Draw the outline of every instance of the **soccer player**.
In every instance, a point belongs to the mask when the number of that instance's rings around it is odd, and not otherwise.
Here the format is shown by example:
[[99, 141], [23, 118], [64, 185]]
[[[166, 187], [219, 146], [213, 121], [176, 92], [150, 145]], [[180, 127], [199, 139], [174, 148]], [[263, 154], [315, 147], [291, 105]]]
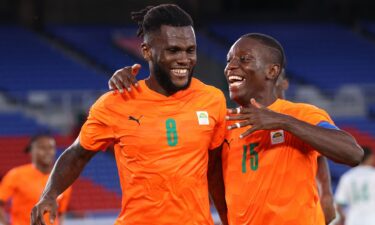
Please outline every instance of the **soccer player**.
[[[318, 160], [318, 168], [316, 180], [317, 180], [318, 187], [321, 206], [324, 214], [326, 224], [329, 224], [336, 216], [332, 191], [331, 186], [331, 178], [327, 160], [324, 156], [319, 156], [317, 160]], [[285, 93], [289, 86], [289, 81], [285, 73], [285, 69], [282, 70], [277, 80], [276, 85], [276, 92], [279, 99], [285, 99]]]
[[149, 63], [150, 75], [147, 79], [139, 82], [140, 92], [131, 91], [128, 95], [109, 92], [103, 95], [91, 108], [88, 119], [82, 128], [78, 139], [61, 155], [56, 164], [41, 198], [32, 211], [32, 224], [43, 224], [42, 214], [50, 211], [52, 221], [56, 210], [56, 197], [66, 189], [79, 175], [84, 167], [98, 151], [106, 149], [109, 144], [114, 143], [115, 155], [122, 191], [122, 209], [115, 223], [121, 225], [171, 224], [212, 225], [213, 223], [210, 213], [207, 178], [208, 156], [208, 149], [214, 149], [222, 144], [226, 128], [225, 123], [226, 105], [224, 96], [220, 90], [207, 85], [192, 77], [194, 67], [196, 63], [196, 41], [191, 17], [176, 5], [166, 4], [154, 7], [150, 7], [132, 14], [132, 18], [139, 24], [138, 36], [143, 37], [142, 50], [143, 56]]
[[317, 168], [317, 156], [323, 155], [335, 161], [354, 166], [360, 162], [363, 155], [363, 151], [351, 135], [337, 128], [327, 113], [323, 110], [311, 105], [291, 102], [277, 98], [275, 86], [278, 77], [284, 67], [285, 58], [283, 49], [279, 42], [269, 36], [262, 34], [251, 33], [242, 36], [234, 43], [228, 53], [225, 73], [229, 86], [230, 96], [240, 107], [228, 110], [230, 114], [227, 119], [233, 123], [228, 126], [229, 131], [226, 136], [227, 144], [223, 144], [222, 163], [229, 223], [254, 225], [261, 224], [290, 225], [294, 224], [315, 225], [325, 224], [324, 218], [319, 205], [319, 199], [317, 187], [315, 180]]
[[338, 206], [338, 211], [340, 215], [340, 225], [372, 225], [375, 221], [375, 216], [374, 212], [375, 208], [375, 160], [373, 151], [367, 147], [363, 147], [365, 155], [361, 164], [357, 167], [350, 170], [343, 175], [340, 180], [335, 195], [335, 199]]
[[[30, 225], [30, 212], [34, 205], [38, 202], [53, 166], [56, 150], [56, 146], [54, 138], [51, 136], [43, 134], [34, 136], [27, 147], [26, 152], [30, 153], [31, 159], [31, 163], [13, 168], [4, 176], [0, 186], [0, 223], [8, 225], [8, 224], [21, 225]], [[62, 224], [62, 218], [67, 208], [71, 193], [71, 188], [67, 188], [69, 189], [62, 194], [57, 199], [59, 217], [54, 224]], [[4, 208], [5, 204], [11, 199], [10, 220], [8, 220]]]
[[[240, 38], [230, 49], [225, 74], [228, 82], [231, 99], [238, 103], [241, 107], [229, 110], [232, 115], [228, 116], [228, 121], [237, 120], [229, 125], [223, 147], [210, 154], [210, 162], [208, 175], [210, 192], [223, 222], [228, 219], [230, 225], [257, 225], [261, 224], [276, 225], [325, 225], [325, 219], [320, 205], [317, 187], [315, 179], [317, 171], [317, 157], [323, 155], [335, 161], [350, 165], [357, 165], [363, 156], [363, 151], [351, 135], [337, 128], [327, 113], [323, 110], [311, 105], [291, 102], [277, 98], [276, 82], [285, 62], [284, 50], [274, 38], [261, 34], [248, 34]], [[113, 75], [109, 83], [112, 88], [121, 86], [124, 80], [128, 81], [127, 85], [132, 84], [129, 68]], [[224, 184], [221, 182], [224, 175]]]

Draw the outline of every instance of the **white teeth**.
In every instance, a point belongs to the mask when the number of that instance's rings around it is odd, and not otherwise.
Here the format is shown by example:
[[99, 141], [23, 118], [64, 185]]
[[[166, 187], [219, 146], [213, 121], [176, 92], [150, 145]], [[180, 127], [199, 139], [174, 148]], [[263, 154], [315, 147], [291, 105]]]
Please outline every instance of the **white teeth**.
[[230, 83], [231, 88], [232, 87], [236, 86], [237, 87], [241, 85], [243, 83], [238, 81], [236, 82]]
[[243, 77], [234, 75], [232, 75], [228, 77], [228, 80], [231, 82], [242, 81], [245, 79]]
[[176, 74], [181, 75], [187, 74], [188, 70], [186, 69], [172, 69], [172, 72]]

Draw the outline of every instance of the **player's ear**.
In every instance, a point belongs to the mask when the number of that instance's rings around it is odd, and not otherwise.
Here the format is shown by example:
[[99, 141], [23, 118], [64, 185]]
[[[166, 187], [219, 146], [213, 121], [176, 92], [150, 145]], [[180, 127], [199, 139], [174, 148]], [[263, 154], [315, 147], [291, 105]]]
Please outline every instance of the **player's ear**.
[[146, 61], [149, 61], [151, 58], [151, 50], [148, 44], [144, 43], [141, 44], [141, 49], [143, 57]]
[[276, 80], [281, 72], [281, 68], [279, 64], [272, 64], [268, 67], [267, 71], [266, 78], [270, 80]]

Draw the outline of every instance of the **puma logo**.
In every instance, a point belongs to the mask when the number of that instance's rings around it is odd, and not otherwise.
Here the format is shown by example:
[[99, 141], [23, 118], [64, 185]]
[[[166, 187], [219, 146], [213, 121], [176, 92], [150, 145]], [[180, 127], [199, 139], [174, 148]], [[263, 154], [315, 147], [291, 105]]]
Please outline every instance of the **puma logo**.
[[230, 150], [230, 143], [234, 140], [232, 139], [231, 138], [229, 142], [227, 139], [226, 139], [224, 139], [224, 144], [225, 142], [228, 146]]
[[132, 116], [130, 116], [129, 115], [128, 120], [130, 120], [134, 121], [138, 123], [139, 126], [140, 124], [140, 120], [143, 116], [142, 114], [138, 119]]

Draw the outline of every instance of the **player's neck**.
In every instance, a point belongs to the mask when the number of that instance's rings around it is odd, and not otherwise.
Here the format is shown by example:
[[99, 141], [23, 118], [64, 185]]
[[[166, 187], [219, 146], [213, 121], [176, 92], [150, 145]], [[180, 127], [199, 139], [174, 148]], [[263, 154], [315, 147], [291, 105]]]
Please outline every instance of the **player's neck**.
[[273, 93], [269, 93], [263, 92], [263, 94], [261, 93], [257, 94], [257, 96], [251, 97], [245, 101], [241, 102], [241, 104], [240, 105], [244, 107], [249, 107], [251, 105], [250, 100], [252, 98], [254, 98], [257, 102], [266, 107], [267, 107], [275, 102], [277, 99], [276, 95], [272, 92]]
[[49, 174], [51, 171], [53, 167], [53, 165], [42, 165], [37, 163], [33, 163], [36, 169], [43, 173], [44, 174]]
[[168, 97], [169, 96], [173, 95], [175, 93], [171, 93], [164, 89], [159, 83], [156, 79], [155, 76], [151, 75], [150, 75], [148, 79], [145, 80], [145, 83], [147, 87], [151, 90], [160, 94]]

